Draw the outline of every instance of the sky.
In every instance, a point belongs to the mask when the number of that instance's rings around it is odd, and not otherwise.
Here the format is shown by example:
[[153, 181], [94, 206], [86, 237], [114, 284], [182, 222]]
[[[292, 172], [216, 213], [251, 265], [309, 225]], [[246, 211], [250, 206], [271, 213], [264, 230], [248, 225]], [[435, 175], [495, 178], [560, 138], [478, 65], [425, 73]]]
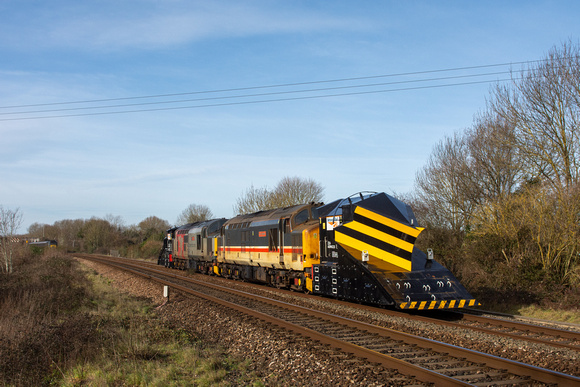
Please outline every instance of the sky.
[[549, 50], [568, 41], [579, 42], [579, 1], [384, 1], [258, 0], [254, 1], [140, 0], [50, 1], [0, 0], [0, 204], [6, 209], [19, 209], [23, 215], [22, 234], [34, 223], [51, 224], [58, 220], [120, 217], [128, 227], [154, 215], [174, 225], [180, 213], [191, 204], [207, 205], [216, 217], [232, 217], [234, 203], [250, 186], [272, 188], [284, 177], [310, 178], [323, 185], [326, 203], [364, 190], [403, 195], [413, 190], [416, 173], [425, 165], [434, 146], [445, 137], [470, 127], [476, 115], [485, 109], [493, 84], [509, 79], [509, 70], [521, 69], [525, 62], [543, 59]]

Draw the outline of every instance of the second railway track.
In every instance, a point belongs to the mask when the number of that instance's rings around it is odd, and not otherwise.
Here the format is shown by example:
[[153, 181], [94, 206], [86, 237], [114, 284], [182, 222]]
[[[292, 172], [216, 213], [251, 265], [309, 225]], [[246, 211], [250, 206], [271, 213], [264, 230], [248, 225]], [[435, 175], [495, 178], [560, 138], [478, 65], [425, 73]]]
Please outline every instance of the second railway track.
[[170, 285], [174, 288], [202, 297], [279, 326], [308, 338], [389, 368], [393, 368], [404, 374], [413, 375], [420, 381], [442, 385], [580, 385], [580, 378], [512, 361], [424, 338], [291, 304], [205, 282], [201, 282], [175, 273], [155, 268], [146, 268], [142, 265], [125, 259], [121, 265], [118, 261], [115, 265], [129, 267], [136, 273]]

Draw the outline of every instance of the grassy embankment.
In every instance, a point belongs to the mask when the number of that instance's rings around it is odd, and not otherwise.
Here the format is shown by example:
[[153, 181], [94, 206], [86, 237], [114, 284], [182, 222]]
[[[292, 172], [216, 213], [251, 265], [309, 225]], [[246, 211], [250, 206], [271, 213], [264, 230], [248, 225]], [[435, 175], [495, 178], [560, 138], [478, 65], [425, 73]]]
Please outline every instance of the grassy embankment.
[[156, 313], [149, 301], [127, 296], [112, 288], [108, 280], [97, 275], [69, 257], [53, 252], [44, 255], [19, 259], [14, 273], [9, 276], [0, 273], [0, 386], [60, 385], [69, 386], [92, 385], [145, 385], [152, 386], [187, 385], [206, 386], [238, 384], [249, 385], [262, 385], [251, 373], [246, 373], [246, 364], [231, 359], [218, 347], [205, 343], [199, 338], [161, 319]]
[[559, 321], [563, 322], [576, 324], [580, 324], [580, 310], [559, 310], [548, 308], [543, 308], [536, 305], [526, 305], [518, 308], [517, 314], [520, 315], [533, 318], [554, 321]]
[[571, 291], [565, 292], [552, 291], [554, 292], [545, 291], [512, 293], [508, 290], [490, 292], [488, 288], [480, 292], [476, 287], [471, 293], [482, 303], [481, 309], [544, 320], [556, 321], [575, 324], [580, 324], [580, 307], [577, 302], [580, 298], [580, 294]]

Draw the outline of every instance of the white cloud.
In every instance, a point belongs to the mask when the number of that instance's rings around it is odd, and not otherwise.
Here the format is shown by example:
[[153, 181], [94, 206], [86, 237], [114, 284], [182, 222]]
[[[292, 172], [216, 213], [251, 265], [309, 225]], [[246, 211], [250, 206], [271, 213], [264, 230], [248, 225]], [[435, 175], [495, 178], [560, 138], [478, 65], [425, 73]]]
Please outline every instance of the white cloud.
[[323, 13], [292, 6], [292, 3], [259, 3], [250, 4], [233, 1], [207, 2], [173, 1], [122, 1], [101, 2], [98, 8], [92, 3], [68, 4], [55, 5], [52, 1], [39, 9], [30, 9], [30, 16], [13, 18], [12, 22], [0, 28], [0, 37], [4, 45], [11, 41], [14, 46], [25, 46], [33, 43], [37, 46], [48, 48], [71, 48], [89, 51], [93, 50], [108, 51], [131, 48], [150, 49], [184, 44], [202, 39], [214, 38], [243, 37], [265, 34], [290, 33], [299, 33], [317, 30], [332, 29], [348, 30], [354, 28], [367, 28], [369, 23], [332, 16], [327, 12]]

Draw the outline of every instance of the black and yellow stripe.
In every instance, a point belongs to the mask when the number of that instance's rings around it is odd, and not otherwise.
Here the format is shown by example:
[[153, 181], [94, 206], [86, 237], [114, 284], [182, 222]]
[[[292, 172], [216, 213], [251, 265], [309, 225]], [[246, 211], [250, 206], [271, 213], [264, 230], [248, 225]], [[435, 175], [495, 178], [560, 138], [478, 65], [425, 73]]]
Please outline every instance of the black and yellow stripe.
[[429, 310], [438, 309], [451, 309], [458, 308], [471, 307], [480, 305], [481, 304], [474, 299], [459, 299], [455, 300], [427, 301], [420, 301], [406, 302], [399, 304], [398, 308], [403, 309]]
[[415, 241], [417, 237], [423, 229], [409, 226], [359, 206], [354, 211], [353, 221], [344, 224], [335, 230], [335, 241], [349, 250], [364, 251], [368, 251], [370, 258], [386, 262], [403, 271], [411, 271], [411, 258]]

